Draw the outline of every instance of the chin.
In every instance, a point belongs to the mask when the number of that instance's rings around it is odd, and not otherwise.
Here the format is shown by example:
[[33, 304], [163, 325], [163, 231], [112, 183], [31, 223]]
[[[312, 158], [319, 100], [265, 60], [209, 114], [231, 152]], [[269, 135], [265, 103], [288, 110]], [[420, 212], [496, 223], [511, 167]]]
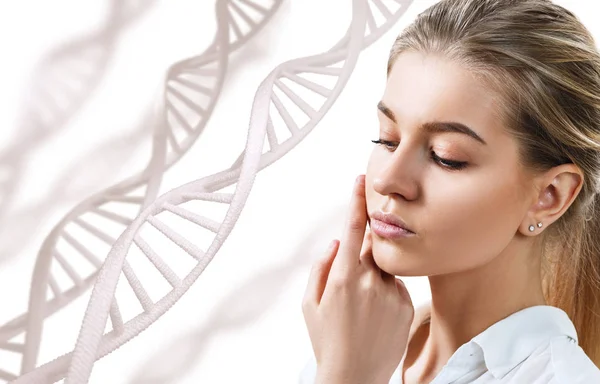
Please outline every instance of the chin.
[[375, 249], [379, 247], [374, 246], [373, 253], [373, 258], [377, 266], [383, 271], [389, 274], [400, 277], [405, 276], [405, 277], [414, 276], [427, 276], [426, 265], [421, 264], [421, 259], [415, 259], [396, 251], [395, 252], [389, 249], [377, 250]]

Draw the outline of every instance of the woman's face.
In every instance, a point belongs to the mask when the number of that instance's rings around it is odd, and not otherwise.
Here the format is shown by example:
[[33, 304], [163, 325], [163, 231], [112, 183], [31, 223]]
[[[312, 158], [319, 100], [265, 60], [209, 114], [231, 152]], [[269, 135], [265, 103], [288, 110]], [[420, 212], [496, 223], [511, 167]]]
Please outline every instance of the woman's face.
[[[401, 276], [429, 276], [464, 271], [485, 264], [503, 252], [519, 235], [518, 230], [532, 201], [531, 185], [518, 163], [516, 141], [503, 131], [501, 123], [496, 116], [497, 96], [487, 87], [456, 64], [441, 58], [410, 51], [399, 55], [389, 75], [384, 94], [378, 107], [379, 139], [392, 143], [375, 145], [369, 161], [366, 176], [367, 209], [370, 217], [376, 211], [388, 212], [401, 218], [416, 235], [408, 238], [390, 239], [373, 234], [373, 256], [380, 268], [389, 273]], [[433, 122], [456, 122], [470, 128], [482, 141], [467, 134], [443, 130], [428, 130], [423, 125]], [[463, 169], [451, 169], [451, 164], [467, 162]]]

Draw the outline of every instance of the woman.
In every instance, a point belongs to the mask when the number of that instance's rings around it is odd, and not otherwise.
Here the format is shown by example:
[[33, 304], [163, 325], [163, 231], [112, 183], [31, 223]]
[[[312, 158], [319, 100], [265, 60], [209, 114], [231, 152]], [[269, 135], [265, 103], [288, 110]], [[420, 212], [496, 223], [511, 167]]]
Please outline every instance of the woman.
[[[348, 221], [342, 240], [337, 241], [313, 267], [302, 306], [315, 357], [302, 373], [301, 383], [353, 384], [405, 383], [600, 383], [600, 80], [600, 57], [590, 34], [571, 12], [546, 0], [442, 0], [424, 12], [395, 40], [388, 62], [386, 88], [377, 109], [381, 128], [364, 177], [360, 176], [352, 196]], [[429, 276], [432, 302], [416, 311], [402, 282], [393, 276]]]

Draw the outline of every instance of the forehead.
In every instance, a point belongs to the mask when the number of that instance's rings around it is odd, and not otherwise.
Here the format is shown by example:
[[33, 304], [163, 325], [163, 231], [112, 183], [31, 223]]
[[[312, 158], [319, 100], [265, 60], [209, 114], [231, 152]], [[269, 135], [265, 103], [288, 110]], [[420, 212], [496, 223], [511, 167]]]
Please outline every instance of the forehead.
[[439, 56], [427, 55], [413, 51], [409, 51], [401, 54], [397, 57], [388, 77], [382, 101], [395, 113], [399, 123], [404, 122], [417, 124], [432, 120], [447, 120], [458, 121], [474, 128], [483, 136], [488, 137], [497, 132], [499, 128], [497, 94], [487, 87], [483, 82], [472, 75], [469, 71], [458, 64]]

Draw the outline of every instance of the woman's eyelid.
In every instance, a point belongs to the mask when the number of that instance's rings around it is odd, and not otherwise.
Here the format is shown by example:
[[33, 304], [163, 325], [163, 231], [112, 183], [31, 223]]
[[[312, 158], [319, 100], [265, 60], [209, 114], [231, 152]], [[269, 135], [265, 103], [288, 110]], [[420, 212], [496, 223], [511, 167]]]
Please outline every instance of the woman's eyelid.
[[378, 138], [379, 140], [397, 144], [399, 143], [400, 139], [397, 135], [397, 134], [389, 132], [383, 129], [381, 130], [380, 130]]
[[383, 144], [388, 147], [397, 147], [399, 143], [394, 141], [385, 139], [383, 138], [379, 138], [379, 141]]
[[[456, 155], [444, 155], [443, 152], [441, 154], [436, 151], [433, 147], [430, 151], [435, 155], [435, 157], [440, 159], [444, 161], [455, 163], [468, 163], [470, 160], [461, 160], [455, 159]], [[399, 142], [392, 140], [385, 139], [384, 137], [378, 137], [378, 141], [390, 150], [393, 150], [389, 147], [397, 147], [399, 144]]]
[[[460, 154], [464, 151], [453, 149], [452, 150], [452, 146], [447, 144], [443, 144], [438, 146], [432, 146], [431, 150], [433, 150], [439, 157], [448, 159], [450, 161], [459, 162], [463, 162], [470, 161], [470, 157], [465, 160], [457, 160], [460, 158], [464, 158], [465, 156]], [[400, 140], [392, 135], [385, 133], [385, 131], [380, 132], [378, 140], [384, 143], [391, 145], [398, 146], [400, 142]]]
[[[458, 171], [467, 168], [470, 162], [468, 161], [453, 160], [439, 155], [431, 148], [431, 158], [442, 167], [448, 169], [452, 171]], [[371, 141], [375, 143], [383, 146], [389, 152], [395, 152], [395, 148], [389, 148], [392, 147], [396, 147], [398, 144], [393, 143], [390, 141], [380, 138], [376, 140]]]

